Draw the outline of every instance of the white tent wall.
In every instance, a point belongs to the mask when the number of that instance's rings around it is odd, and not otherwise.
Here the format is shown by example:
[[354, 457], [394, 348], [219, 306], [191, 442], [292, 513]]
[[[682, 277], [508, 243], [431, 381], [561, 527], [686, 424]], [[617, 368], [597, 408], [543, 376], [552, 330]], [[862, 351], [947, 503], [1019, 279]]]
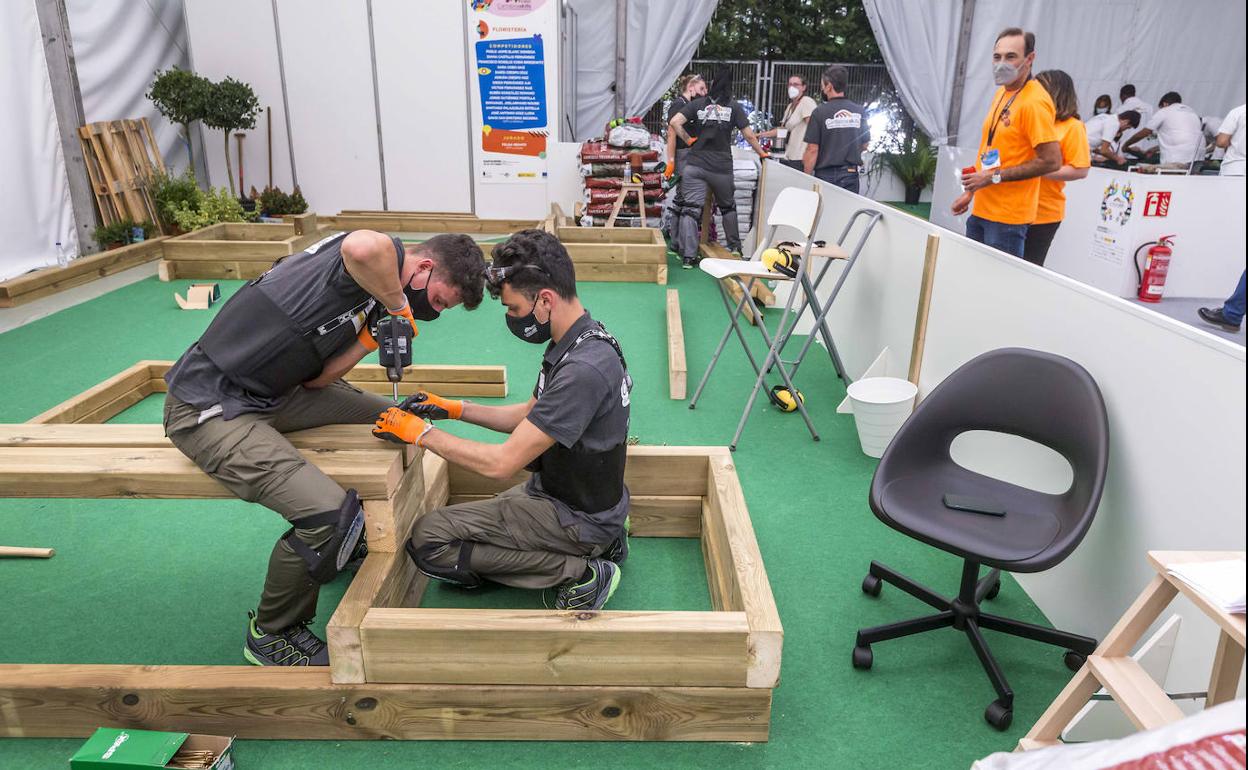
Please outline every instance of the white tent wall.
[[0, 114], [0, 168], [4, 168], [7, 192], [0, 214], [0, 229], [6, 236], [0, 240], [0, 280], [57, 263], [56, 241], [75, 254], [78, 246], [74, 219], [41, 31], [33, 1], [0, 3], [0, 48], [4, 49], [5, 65], [0, 71], [0, 102], [8, 106]]
[[[160, 114], [145, 96], [156, 72], [173, 66], [190, 69], [181, 0], [159, 0], [125, 3], [90, 0], [64, 0], [71, 29], [84, 113], [87, 122], [148, 118], [165, 162], [175, 173], [185, 169], [188, 161], [187, 148], [180, 129]], [[199, 153], [201, 145], [195, 144], [195, 152]]]
[[[268, 184], [267, 118], [264, 108], [270, 108], [272, 117], [272, 148], [273, 184], [289, 192], [294, 185], [274, 21], [271, 3], [252, 0], [192, 0], [185, 3], [186, 25], [189, 34], [191, 63], [198, 74], [215, 81], [231, 76], [251, 85], [261, 105], [261, 112], [255, 129], [244, 132], [243, 159], [246, 186], [262, 189]], [[204, 143], [196, 146], [197, 153], [203, 146], [207, 169], [204, 181], [218, 187], [228, 186], [221, 132], [202, 128]], [[237, 180], [236, 140], [231, 139], [232, 162]], [[228, 41], [230, 45], [222, 45], [217, 41]]]
[[[1144, 558], [1148, 549], [1243, 549], [1245, 541], [1245, 352], [1244, 348], [981, 245], [921, 220], [819, 181], [825, 204], [816, 237], [834, 240], [853, 210], [866, 207], [884, 214], [831, 312], [831, 328], [850, 375], [858, 378], [883, 348], [889, 349], [888, 374], [906, 376], [927, 234], [941, 236], [920, 386], [921, 396], [973, 356], [998, 347], [1023, 346], [1067, 356], [1087, 368], [1099, 385], [1108, 405], [1111, 434], [1109, 475], [1101, 507], [1087, 537], [1071, 557], [1050, 571], [1015, 577], [1055, 626], [1101, 638], [1154, 575]], [[1173, 605], [1183, 617], [1182, 631], [1167, 684], [1170, 691], [1204, 691], [1217, 639], [1216, 626], [1182, 598]], [[957, 457], [960, 464], [1036, 488], [1045, 488], [1058, 478], [1052, 464], [1045, 464], [1021, 442], [996, 440], [967, 446]], [[809, 190], [812, 179], [776, 163], [767, 163], [764, 212], [787, 185]], [[906, 563], [891, 563], [883, 552], [860, 555], [864, 572], [871, 557], [906, 572]], [[807, 391], [808, 404], [835, 407]], [[1047, 658], [1060, 671], [1060, 651]], [[865, 497], [858, 515], [870, 516]], [[1157, 377], [1158, 362], [1164, 362], [1165, 377]]]

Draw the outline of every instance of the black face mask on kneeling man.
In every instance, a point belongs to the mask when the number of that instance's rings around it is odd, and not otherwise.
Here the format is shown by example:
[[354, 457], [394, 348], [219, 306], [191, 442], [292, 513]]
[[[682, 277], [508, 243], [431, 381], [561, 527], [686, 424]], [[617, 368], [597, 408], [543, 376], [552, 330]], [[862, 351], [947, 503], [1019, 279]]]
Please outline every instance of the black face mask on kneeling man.
[[550, 317], [546, 322], [539, 322], [535, 314], [536, 308], [536, 300], [530, 313], [522, 317], [505, 316], [506, 325], [513, 335], [524, 341], [536, 344], [546, 343], [552, 338]]
[[428, 286], [432, 279], [432, 269], [431, 269], [424, 288], [416, 289], [409, 287], [403, 287], [413, 318], [422, 321], [435, 321], [440, 315], [440, 311], [433, 307], [428, 298]]

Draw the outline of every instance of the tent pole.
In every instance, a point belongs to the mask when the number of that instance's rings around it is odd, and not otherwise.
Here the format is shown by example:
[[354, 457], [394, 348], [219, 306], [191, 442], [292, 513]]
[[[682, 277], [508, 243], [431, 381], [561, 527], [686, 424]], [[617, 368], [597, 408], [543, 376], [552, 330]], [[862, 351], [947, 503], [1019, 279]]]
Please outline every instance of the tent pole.
[[953, 78], [953, 85], [946, 129], [946, 144], [953, 145], [957, 143], [962, 103], [965, 85], [970, 42], [975, 12], [976, 0], [963, 0], [961, 20]]
[[85, 124], [85, 117], [72, 42], [64, 0], [36, 0], [34, 4], [36, 8], [50, 83], [60, 142], [64, 158], [71, 205], [76, 223], [80, 256], [100, 251], [93, 234], [98, 223], [94, 195], [91, 188], [77, 128]]
[[627, 23], [628, 0], [616, 0], [615, 80], [614, 117], [626, 117], [625, 112], [627, 106], [626, 95]]

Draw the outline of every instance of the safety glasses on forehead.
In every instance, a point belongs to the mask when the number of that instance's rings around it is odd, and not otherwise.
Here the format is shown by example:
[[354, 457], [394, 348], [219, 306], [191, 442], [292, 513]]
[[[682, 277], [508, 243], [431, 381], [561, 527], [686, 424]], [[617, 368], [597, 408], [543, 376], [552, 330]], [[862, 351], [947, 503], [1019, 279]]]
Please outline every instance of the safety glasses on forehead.
[[549, 276], [549, 274], [544, 268], [539, 265], [531, 264], [514, 264], [516, 265], [500, 266], [491, 265], [487, 267], [485, 276], [487, 282], [494, 286], [498, 286], [510, 279], [522, 270], [527, 269], [535, 270]]

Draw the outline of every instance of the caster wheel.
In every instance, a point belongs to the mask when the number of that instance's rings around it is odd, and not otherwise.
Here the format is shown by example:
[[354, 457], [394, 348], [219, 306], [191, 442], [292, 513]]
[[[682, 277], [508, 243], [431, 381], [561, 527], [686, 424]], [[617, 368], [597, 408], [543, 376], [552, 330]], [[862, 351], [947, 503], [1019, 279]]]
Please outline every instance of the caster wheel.
[[878, 597], [882, 589], [882, 580], [874, 575], [868, 574], [863, 580], [861, 586], [863, 593], [873, 597]]
[[1008, 729], [1012, 721], [1012, 708], [1003, 704], [999, 699], [991, 703], [985, 711], [984, 718], [991, 726], [1000, 731], [1004, 731]]
[[1063, 661], [1069, 670], [1076, 672], [1080, 670], [1086, 662], [1086, 656], [1071, 650], [1064, 652]]
[[1000, 581], [997, 581], [989, 591], [984, 596], [985, 600], [993, 600], [999, 595], [1000, 591]]
[[867, 670], [872, 667], [873, 659], [873, 653], [870, 646], [856, 646], [853, 651], [852, 660], [854, 669]]

